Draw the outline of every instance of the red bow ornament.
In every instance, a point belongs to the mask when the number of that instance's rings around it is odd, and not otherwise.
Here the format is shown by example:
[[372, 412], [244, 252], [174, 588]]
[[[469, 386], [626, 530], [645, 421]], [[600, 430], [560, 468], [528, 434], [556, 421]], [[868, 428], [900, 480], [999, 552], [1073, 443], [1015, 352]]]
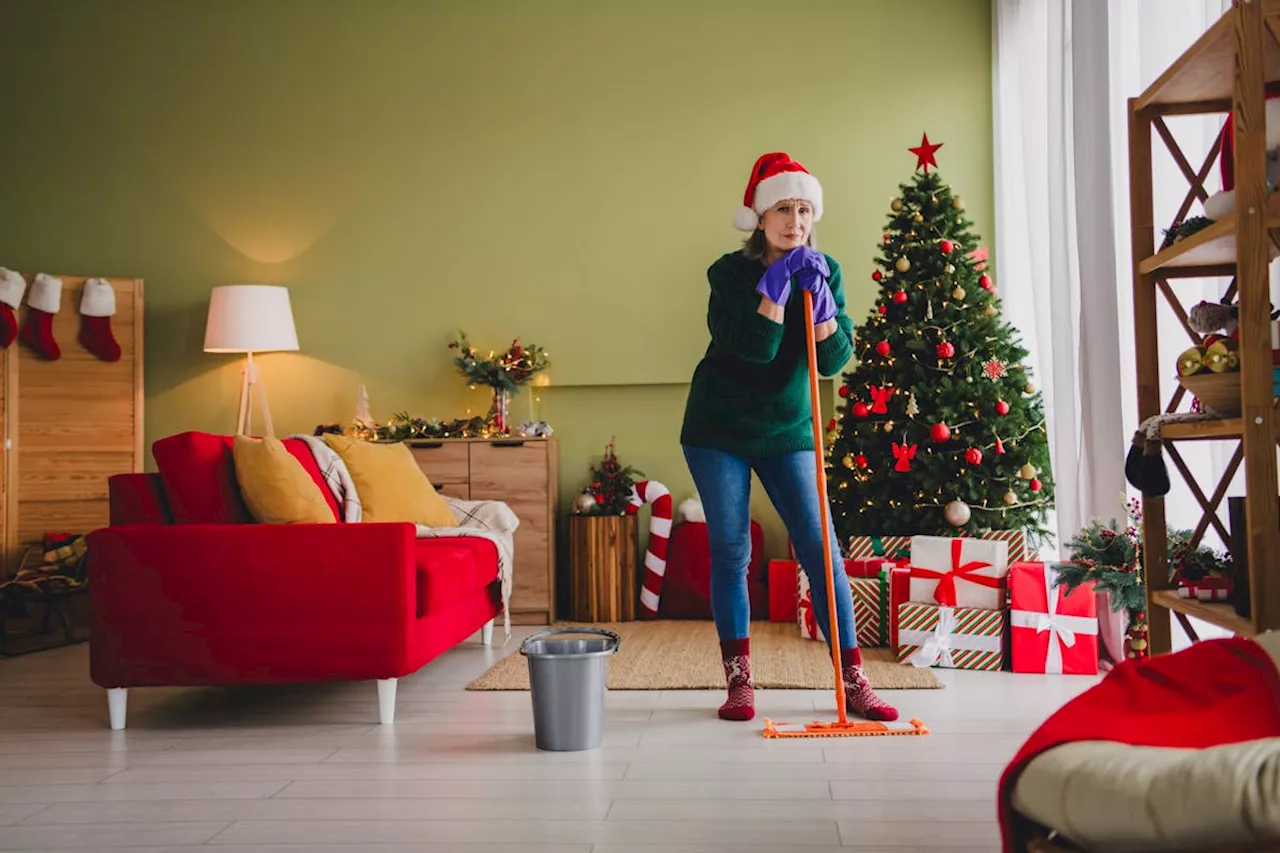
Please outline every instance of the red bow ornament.
[[900, 472], [909, 472], [911, 469], [911, 462], [915, 457], [918, 445], [913, 444], [908, 447], [904, 445], [900, 445], [896, 442], [891, 442], [892, 454], [896, 461], [894, 470]]

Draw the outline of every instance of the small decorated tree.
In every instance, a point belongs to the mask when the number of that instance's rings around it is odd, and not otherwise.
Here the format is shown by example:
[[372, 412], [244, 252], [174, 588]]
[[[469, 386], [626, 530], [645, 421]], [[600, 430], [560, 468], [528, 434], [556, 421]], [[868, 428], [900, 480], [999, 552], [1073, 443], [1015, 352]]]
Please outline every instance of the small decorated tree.
[[615, 441], [611, 439], [599, 464], [591, 468], [592, 480], [574, 503], [574, 511], [579, 514], [598, 515], [625, 515], [633, 488], [637, 481], [636, 477], [644, 477], [643, 473], [630, 466], [623, 466], [617, 457]]

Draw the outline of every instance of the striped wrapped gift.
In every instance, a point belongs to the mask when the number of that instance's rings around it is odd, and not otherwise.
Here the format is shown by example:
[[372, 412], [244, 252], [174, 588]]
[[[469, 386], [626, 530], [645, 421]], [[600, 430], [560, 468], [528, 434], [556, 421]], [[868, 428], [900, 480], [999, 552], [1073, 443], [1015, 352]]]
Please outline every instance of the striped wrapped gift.
[[[884, 556], [889, 559], [895, 559], [898, 555], [909, 556], [910, 550], [911, 536], [886, 536], [882, 537], [862, 536], [851, 536], [847, 544], [845, 556], [851, 558], [862, 558], [874, 556]], [[1008, 543], [1008, 564], [1033, 559], [1028, 556], [1028, 545], [1025, 531], [1019, 530], [991, 530], [978, 533], [970, 533], [966, 531], [963, 535], [973, 538], [1004, 541]]]
[[992, 671], [1002, 670], [1004, 662], [1004, 637], [1008, 611], [971, 608], [956, 608], [905, 602], [899, 606], [897, 617], [898, 646], [897, 655], [899, 660], [917, 667], [932, 667]]
[[[865, 648], [884, 647], [888, 642], [889, 586], [890, 576], [889, 570], [884, 568], [878, 577], [850, 577], [849, 581], [853, 598], [858, 645]], [[817, 614], [813, 612], [811, 590], [807, 575], [804, 571], [797, 571], [799, 595], [798, 621], [802, 638], [821, 641], [822, 636], [817, 625]]]

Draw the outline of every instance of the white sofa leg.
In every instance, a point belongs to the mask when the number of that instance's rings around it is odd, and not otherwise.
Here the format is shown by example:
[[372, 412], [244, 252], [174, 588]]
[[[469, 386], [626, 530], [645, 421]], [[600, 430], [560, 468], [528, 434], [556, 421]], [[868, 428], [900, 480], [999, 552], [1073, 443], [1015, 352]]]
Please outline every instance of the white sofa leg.
[[491, 619], [481, 628], [481, 641], [483, 645], [488, 646], [492, 645], [493, 633], [496, 619]]
[[127, 695], [127, 688], [108, 688], [107, 692], [110, 726], [111, 730], [123, 730], [126, 725]]
[[396, 678], [378, 679], [379, 718], [380, 724], [386, 725], [394, 722], [397, 682]]

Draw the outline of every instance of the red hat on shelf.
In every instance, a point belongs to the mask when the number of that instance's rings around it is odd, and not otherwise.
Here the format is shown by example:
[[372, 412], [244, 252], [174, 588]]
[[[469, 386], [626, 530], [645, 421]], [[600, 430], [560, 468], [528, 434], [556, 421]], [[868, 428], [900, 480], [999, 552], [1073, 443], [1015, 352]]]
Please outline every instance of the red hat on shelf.
[[822, 189], [820, 183], [799, 163], [783, 152], [773, 152], [761, 156], [756, 162], [745, 192], [742, 206], [735, 212], [734, 223], [736, 228], [743, 231], [751, 231], [756, 228], [762, 215], [780, 201], [787, 199], [805, 199], [813, 205], [813, 221], [818, 221], [822, 214]]

